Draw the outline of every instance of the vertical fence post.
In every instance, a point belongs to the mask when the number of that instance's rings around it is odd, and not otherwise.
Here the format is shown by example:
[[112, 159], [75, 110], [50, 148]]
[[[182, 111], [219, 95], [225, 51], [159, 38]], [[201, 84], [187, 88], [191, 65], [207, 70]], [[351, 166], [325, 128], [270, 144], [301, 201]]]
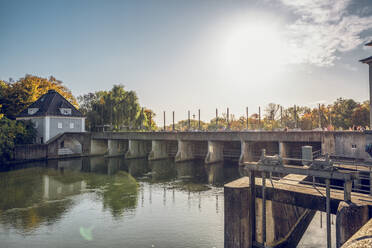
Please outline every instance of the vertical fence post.
[[248, 131], [249, 127], [249, 120], [248, 107], [246, 107], [246, 128]]
[[229, 108], [227, 108], [227, 129], [230, 129], [229, 116]]
[[218, 110], [216, 107], [216, 131], [218, 128]]
[[190, 118], [190, 110], [188, 110], [188, 130], [190, 130], [191, 123]]
[[173, 131], [175, 131], [175, 111], [174, 110], [172, 114], [172, 118], [173, 126], [172, 124], [173, 128]]
[[325, 179], [326, 183], [326, 210], [327, 216], [326, 220], [327, 224], [327, 248], [331, 248], [331, 223], [330, 206], [330, 179], [326, 178], [328, 179]]
[[265, 192], [266, 176], [266, 172], [262, 172], [262, 238], [263, 246], [266, 247], [266, 199]]
[[201, 130], [201, 119], [200, 121], [201, 116], [200, 109], [198, 109], [198, 129]]
[[298, 128], [297, 119], [297, 108], [295, 104], [294, 107], [294, 114], [295, 128]]
[[282, 128], [283, 127], [282, 122], [282, 112], [283, 108], [284, 107], [280, 106], [280, 127]]
[[256, 206], [255, 201], [256, 197], [255, 190], [255, 172], [252, 170], [250, 170], [249, 173], [250, 189], [249, 187], [250, 193], [249, 191], [250, 197], [250, 228], [252, 235], [251, 234], [252, 240], [250, 243], [253, 244], [254, 241], [256, 241]]
[[165, 115], [165, 111], [163, 111], [163, 121], [164, 131], [166, 131], [166, 122]]
[[321, 123], [321, 108], [319, 103], [318, 105], [318, 113], [319, 111], [318, 116], [318, 127], [321, 128], [322, 128]]
[[258, 128], [260, 131], [261, 127], [261, 109], [259, 105], [259, 117]]
[[152, 130], [152, 113], [150, 110], [149, 115], [150, 113], [149, 118], [149, 130]]

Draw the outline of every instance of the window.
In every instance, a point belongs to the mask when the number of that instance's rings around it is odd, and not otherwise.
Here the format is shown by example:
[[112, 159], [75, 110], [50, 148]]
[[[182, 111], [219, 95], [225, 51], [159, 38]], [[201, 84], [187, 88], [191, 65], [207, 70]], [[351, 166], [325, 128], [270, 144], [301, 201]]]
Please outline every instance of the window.
[[71, 115], [71, 109], [69, 108], [60, 108], [60, 110], [61, 114], [66, 115]]
[[352, 144], [352, 149], [356, 149], [357, 147], [357, 145], [356, 144]]
[[58, 128], [61, 129], [62, 127], [62, 122], [58, 122]]
[[70, 129], [73, 129], [74, 127], [74, 123], [70, 123]]
[[31, 115], [35, 114], [39, 109], [37, 108], [28, 108], [28, 114]]

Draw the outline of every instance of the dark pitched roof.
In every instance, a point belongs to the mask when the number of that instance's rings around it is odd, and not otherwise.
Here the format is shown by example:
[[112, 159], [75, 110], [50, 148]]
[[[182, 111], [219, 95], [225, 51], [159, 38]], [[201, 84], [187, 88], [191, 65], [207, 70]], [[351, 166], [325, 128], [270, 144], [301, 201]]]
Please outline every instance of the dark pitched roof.
[[363, 63], [370, 64], [372, 63], [372, 56], [369, 57], [361, 60], [358, 60]]
[[[46, 94], [42, 95], [38, 100], [33, 103], [21, 112], [17, 117], [46, 116], [54, 116], [79, 117], [83, 117], [82, 113], [78, 110], [68, 101], [64, 97], [54, 90], [49, 90]], [[60, 112], [60, 108], [71, 108], [71, 114], [65, 115]], [[37, 108], [39, 109], [36, 113], [31, 115], [27, 113], [29, 108]]]

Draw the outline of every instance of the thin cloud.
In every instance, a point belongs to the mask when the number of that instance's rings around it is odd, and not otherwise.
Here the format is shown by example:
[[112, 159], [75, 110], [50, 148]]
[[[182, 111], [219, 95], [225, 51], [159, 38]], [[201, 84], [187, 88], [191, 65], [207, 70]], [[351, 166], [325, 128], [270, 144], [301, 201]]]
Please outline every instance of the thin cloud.
[[282, 4], [288, 7], [297, 15], [297, 19], [291, 24], [287, 25], [287, 34], [289, 41], [289, 49], [292, 59], [291, 63], [304, 63], [313, 64], [319, 66], [332, 66], [338, 58], [338, 53], [350, 51], [354, 49], [366, 41], [359, 35], [364, 31], [372, 28], [372, 16], [362, 17], [349, 14], [347, 8], [352, 0], [280, 0]]

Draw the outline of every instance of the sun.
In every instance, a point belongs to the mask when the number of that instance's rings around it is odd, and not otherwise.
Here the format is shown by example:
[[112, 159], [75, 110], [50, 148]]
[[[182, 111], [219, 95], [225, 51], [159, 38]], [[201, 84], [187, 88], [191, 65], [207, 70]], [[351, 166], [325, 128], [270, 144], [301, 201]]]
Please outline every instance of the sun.
[[223, 54], [223, 63], [225, 67], [225, 71], [235, 77], [243, 80], [248, 79], [257, 82], [262, 82], [271, 78], [275, 78], [282, 70], [284, 65], [288, 63], [289, 59], [289, 55], [287, 52], [287, 45], [277, 26], [275, 24], [268, 22], [259, 22], [250, 20], [231, 27], [226, 33], [224, 45], [222, 50]]

